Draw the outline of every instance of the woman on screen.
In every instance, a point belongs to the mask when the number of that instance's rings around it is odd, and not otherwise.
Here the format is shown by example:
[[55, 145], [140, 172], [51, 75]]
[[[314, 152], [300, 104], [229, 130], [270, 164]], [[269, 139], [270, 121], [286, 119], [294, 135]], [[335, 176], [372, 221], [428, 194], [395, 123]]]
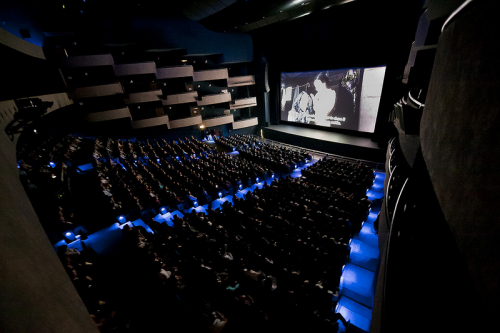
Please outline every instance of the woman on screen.
[[311, 97], [313, 101], [313, 107], [315, 114], [315, 121], [316, 125], [325, 126], [330, 126], [330, 122], [326, 119], [335, 108], [336, 100], [337, 99], [335, 90], [333, 90], [329, 79], [327, 75], [323, 71], [317, 75], [314, 81], [314, 85], [316, 89], [317, 93], [315, 95], [311, 93]]

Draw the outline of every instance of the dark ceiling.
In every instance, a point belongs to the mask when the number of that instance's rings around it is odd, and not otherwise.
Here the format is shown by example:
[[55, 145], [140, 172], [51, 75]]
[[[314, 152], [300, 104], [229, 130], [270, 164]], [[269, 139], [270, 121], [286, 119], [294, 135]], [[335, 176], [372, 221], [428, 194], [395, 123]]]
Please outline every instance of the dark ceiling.
[[[54, 35], [74, 32], [82, 29], [90, 24], [94, 18], [109, 18], [117, 20], [139, 16], [160, 18], [185, 17], [198, 22], [210, 30], [217, 32], [250, 32], [259, 28], [304, 16], [335, 6], [354, 1], [361, 2], [365, 0], [178, 0], [174, 1], [142, 0], [50, 0], [46, 1], [32, 0], [17, 1], [13, 0], [3, 0], [0, 8], [9, 10], [16, 6], [19, 11], [26, 13], [33, 19], [47, 35]], [[6, 20], [15, 19], [8, 16]]]

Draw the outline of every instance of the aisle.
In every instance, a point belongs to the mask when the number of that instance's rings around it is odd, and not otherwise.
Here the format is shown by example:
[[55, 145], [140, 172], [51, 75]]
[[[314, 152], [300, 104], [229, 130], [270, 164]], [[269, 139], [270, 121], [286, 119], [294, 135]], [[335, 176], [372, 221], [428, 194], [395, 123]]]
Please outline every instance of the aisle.
[[[369, 332], [372, 315], [372, 311], [374, 298], [374, 285], [375, 273], [378, 263], [379, 256], [378, 243], [378, 237], [375, 233], [374, 222], [377, 217], [380, 210], [380, 205], [373, 205], [367, 219], [364, 223], [360, 232], [354, 236], [350, 243], [351, 252], [349, 261], [344, 267], [341, 279], [340, 288], [341, 288], [340, 299], [335, 310], [337, 313], [341, 313], [348, 322], [352, 325], [366, 332]], [[375, 172], [376, 177], [371, 189], [367, 191], [367, 197], [373, 201], [383, 198], [383, 186], [385, 177], [385, 173]], [[340, 322], [340, 327], [339, 332], [346, 332], [344, 327]]]

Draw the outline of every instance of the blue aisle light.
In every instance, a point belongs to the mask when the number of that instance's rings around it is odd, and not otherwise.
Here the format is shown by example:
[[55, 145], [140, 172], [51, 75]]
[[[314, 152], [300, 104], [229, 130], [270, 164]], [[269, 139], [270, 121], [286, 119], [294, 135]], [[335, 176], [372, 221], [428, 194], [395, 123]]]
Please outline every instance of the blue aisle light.
[[52, 162], [49, 162], [50, 167], [54, 168], [56, 166], [54, 162], [50, 161]]
[[126, 219], [124, 215], [119, 215], [121, 216], [117, 216], [119, 217], [117, 218], [120, 223], [125, 223], [126, 221]]
[[219, 198], [222, 198], [222, 192], [218, 192]]
[[64, 233], [64, 237], [67, 243], [68, 243], [72, 242], [76, 240], [76, 238], [73, 232], [69, 231]]
[[258, 184], [259, 182], [259, 178], [257, 176], [256, 181]]
[[272, 174], [271, 177], [273, 180], [275, 178], [275, 174]]
[[196, 201], [195, 200], [193, 204], [195, 208], [198, 207], [198, 202]]
[[160, 210], [161, 214], [164, 215], [168, 212], [167, 211], [165, 207], [161, 207]]
[[243, 185], [241, 183], [239, 186], [240, 191], [241, 190], [243, 189]]

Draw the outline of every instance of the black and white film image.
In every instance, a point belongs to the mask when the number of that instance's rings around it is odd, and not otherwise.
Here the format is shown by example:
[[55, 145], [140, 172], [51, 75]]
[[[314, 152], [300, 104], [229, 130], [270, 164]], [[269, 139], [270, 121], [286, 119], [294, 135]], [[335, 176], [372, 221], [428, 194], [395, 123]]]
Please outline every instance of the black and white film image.
[[380, 101], [386, 66], [382, 67], [341, 69], [309, 72], [281, 72], [281, 121], [296, 122], [319, 126], [339, 128], [363, 132], [373, 133]]

